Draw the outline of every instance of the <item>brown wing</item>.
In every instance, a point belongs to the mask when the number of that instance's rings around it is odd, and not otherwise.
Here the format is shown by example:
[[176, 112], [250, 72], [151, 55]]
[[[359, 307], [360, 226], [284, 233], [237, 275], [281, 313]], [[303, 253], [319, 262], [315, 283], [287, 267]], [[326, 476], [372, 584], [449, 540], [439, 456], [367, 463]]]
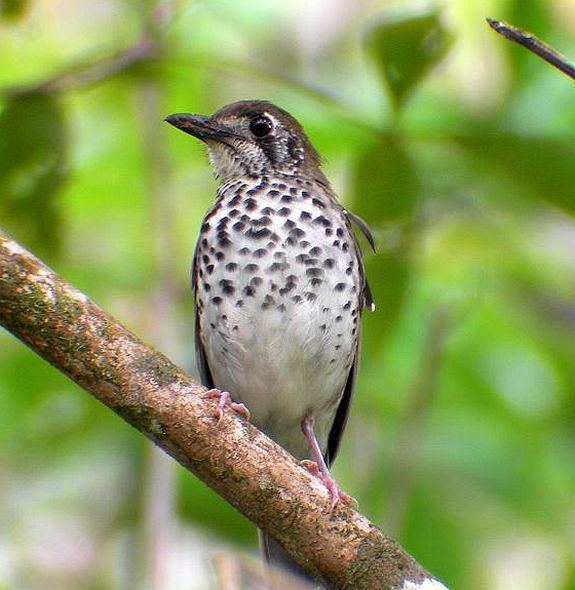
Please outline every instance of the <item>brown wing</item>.
[[210, 388], [214, 387], [213, 378], [208, 364], [204, 346], [201, 338], [199, 312], [197, 298], [197, 282], [198, 278], [197, 273], [198, 240], [195, 249], [192, 261], [191, 276], [191, 286], [195, 301], [195, 342], [196, 364], [200, 381], [203, 386]]
[[[325, 459], [328, 466], [334, 461], [347, 422], [351, 400], [353, 395], [358, 368], [360, 353], [361, 329], [358, 329], [356, 345], [354, 357], [344, 389], [328, 439], [328, 446]], [[375, 252], [375, 243], [372, 234], [367, 225], [362, 219], [344, 210], [345, 215], [348, 221], [348, 228], [354, 237], [353, 243], [359, 263], [360, 275], [360, 279], [362, 282], [362, 294], [363, 306], [374, 312], [375, 307], [371, 293], [365, 274], [365, 268], [363, 262], [363, 258], [360, 246], [352, 230], [350, 220], [354, 222], [362, 232]]]
[[346, 382], [342, 397], [340, 402], [329, 434], [327, 451], [324, 459], [329, 467], [336, 457], [340, 442], [348, 419], [350, 406], [354, 390], [359, 360], [360, 337], [359, 330], [354, 359]]

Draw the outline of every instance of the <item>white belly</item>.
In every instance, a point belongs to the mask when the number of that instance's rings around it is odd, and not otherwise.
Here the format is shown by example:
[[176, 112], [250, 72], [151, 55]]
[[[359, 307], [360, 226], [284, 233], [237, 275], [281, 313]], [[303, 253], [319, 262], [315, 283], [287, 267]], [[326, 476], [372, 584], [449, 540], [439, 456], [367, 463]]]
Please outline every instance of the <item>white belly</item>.
[[[341, 249], [342, 239], [334, 244], [335, 232], [345, 224], [343, 216], [334, 216], [331, 222], [333, 236], [326, 238], [325, 226], [313, 221], [322, 212], [304, 204], [310, 211], [309, 222], [298, 225], [305, 233], [296, 240], [286, 241], [290, 227], [285, 225], [289, 217], [270, 213], [271, 221], [266, 227], [279, 237], [276, 241], [248, 241], [247, 253], [235, 245], [223, 250], [217, 263], [217, 227], [228, 211], [212, 215], [204, 244], [199, 250], [198, 265], [203, 277], [197, 284], [197, 296], [200, 307], [200, 332], [207, 359], [216, 387], [229, 391], [233, 398], [246, 404], [251, 413], [253, 423], [296, 456], [308, 456], [308, 448], [300, 427], [302, 418], [311, 411], [316, 419], [316, 435], [321, 448], [325, 452], [329, 432], [355, 356], [359, 318], [358, 263], [353, 247]], [[228, 233], [233, 231], [233, 219], [226, 226]], [[261, 211], [253, 212], [254, 219], [261, 217]]]

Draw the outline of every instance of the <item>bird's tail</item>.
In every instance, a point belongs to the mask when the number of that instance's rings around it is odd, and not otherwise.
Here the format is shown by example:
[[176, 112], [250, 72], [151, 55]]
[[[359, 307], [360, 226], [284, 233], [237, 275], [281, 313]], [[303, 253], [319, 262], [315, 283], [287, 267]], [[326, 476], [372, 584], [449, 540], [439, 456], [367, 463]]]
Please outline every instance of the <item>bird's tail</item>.
[[[326, 588], [310, 576], [300, 565], [295, 562], [281, 546], [281, 545], [264, 532], [259, 530], [259, 538], [261, 550], [266, 561], [271, 565], [273, 570], [277, 570], [287, 573], [294, 584], [290, 584], [287, 580], [277, 590], [317, 590], [326, 590]], [[272, 573], [272, 584], [268, 590], [276, 590], [273, 584], [274, 575]]]

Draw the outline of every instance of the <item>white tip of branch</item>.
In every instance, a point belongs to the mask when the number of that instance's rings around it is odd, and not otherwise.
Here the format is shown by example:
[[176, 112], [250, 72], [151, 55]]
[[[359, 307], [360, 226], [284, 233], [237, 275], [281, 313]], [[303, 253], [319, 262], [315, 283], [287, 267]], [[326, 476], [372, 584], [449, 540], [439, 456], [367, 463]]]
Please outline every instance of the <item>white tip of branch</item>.
[[448, 590], [448, 588], [438, 581], [433, 579], [428, 578], [424, 580], [419, 582], [405, 581], [403, 585], [400, 590]]

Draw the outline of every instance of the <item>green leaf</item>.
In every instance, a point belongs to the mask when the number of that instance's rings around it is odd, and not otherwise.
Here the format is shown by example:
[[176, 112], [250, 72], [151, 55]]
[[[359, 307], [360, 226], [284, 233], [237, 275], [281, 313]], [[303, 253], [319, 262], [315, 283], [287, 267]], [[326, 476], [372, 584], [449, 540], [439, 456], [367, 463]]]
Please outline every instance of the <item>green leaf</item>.
[[[535, 200], [543, 200], [561, 209], [570, 215], [575, 217], [575, 193], [573, 189], [575, 154], [575, 144], [571, 141], [556, 139], [548, 137], [524, 136], [515, 133], [484, 129], [476, 132], [460, 134], [455, 138], [460, 144], [487, 163], [492, 174], [512, 181], [517, 188], [516, 194], [510, 194], [509, 198], [525, 197]], [[501, 197], [506, 197], [503, 190]]]
[[387, 84], [395, 107], [399, 109], [404, 105], [406, 100], [429, 71], [447, 54], [452, 42], [452, 35], [443, 27], [437, 9], [419, 14], [390, 12], [383, 15], [376, 26], [369, 31], [366, 39], [367, 47], [373, 55], [380, 73]]
[[394, 327], [402, 309], [410, 281], [411, 272], [408, 253], [413, 219], [419, 202], [420, 188], [417, 172], [400, 139], [392, 133], [382, 133], [374, 143], [370, 144], [355, 166], [352, 183], [355, 193], [351, 210], [361, 216], [373, 229], [384, 228], [391, 238], [378, 245], [378, 255], [367, 260], [367, 273], [377, 310], [375, 314], [366, 313], [364, 317], [365, 326], [364, 353], [367, 357], [379, 351]]
[[0, 216], [2, 223], [8, 225], [8, 230], [14, 233], [30, 247], [53, 259], [58, 254], [61, 231], [61, 219], [57, 201], [58, 192], [66, 176], [66, 137], [65, 120], [58, 101], [53, 96], [41, 95], [26, 95], [11, 98], [0, 116]]
[[0, 0], [0, 17], [7, 19], [16, 19], [22, 16], [28, 5], [30, 1], [26, 0]]
[[353, 178], [354, 196], [353, 212], [358, 214], [370, 224], [374, 226], [383, 222], [404, 222], [410, 219], [416, 206], [419, 194], [419, 184], [415, 168], [399, 137], [392, 133], [381, 133], [375, 141], [368, 145], [364, 153], [359, 159], [354, 169]]

